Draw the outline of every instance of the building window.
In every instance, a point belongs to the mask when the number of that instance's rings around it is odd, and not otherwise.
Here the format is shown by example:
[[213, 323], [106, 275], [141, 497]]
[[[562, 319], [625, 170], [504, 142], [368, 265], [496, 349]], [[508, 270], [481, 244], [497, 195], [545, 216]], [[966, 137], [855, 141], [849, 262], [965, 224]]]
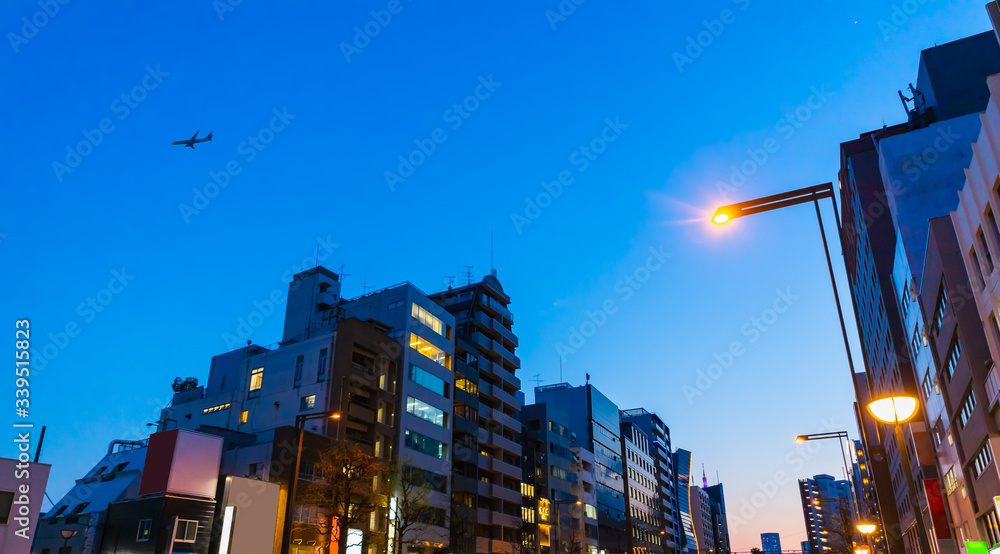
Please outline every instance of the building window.
[[415, 334], [411, 333], [410, 346], [429, 358], [446, 368], [451, 369], [451, 358], [449, 354], [433, 345], [429, 342]]
[[136, 542], [149, 542], [150, 534], [152, 519], [143, 519], [139, 521], [138, 531], [136, 538]]
[[251, 370], [248, 399], [259, 398], [260, 396], [260, 391], [262, 387], [263, 372], [264, 368], [262, 367]]
[[327, 370], [328, 360], [328, 350], [329, 349], [325, 348], [320, 350], [318, 367], [317, 372], [317, 382], [324, 382]]
[[948, 352], [948, 355], [945, 361], [945, 369], [949, 379], [953, 377], [957, 364], [961, 354], [961, 346], [960, 341], [957, 335], [957, 330], [951, 346]]
[[994, 266], [991, 253], [981, 228], [977, 232], [977, 241], [986, 263], [987, 273], [992, 273], [994, 269]]
[[197, 533], [199, 524], [196, 520], [181, 520], [183, 519], [177, 521], [177, 525], [174, 536], [174, 542], [191, 543], [196, 542]]
[[940, 331], [948, 301], [946, 284], [943, 278], [940, 285], [940, 290], [935, 309], [934, 318], [932, 324], [932, 329], [935, 334]]
[[962, 406], [959, 416], [959, 421], [962, 428], [965, 427], [975, 408], [976, 404], [976, 399], [973, 390], [970, 390]]
[[983, 519], [983, 526], [986, 530], [989, 541], [988, 545], [994, 545], [1000, 542], [1000, 521], [998, 521], [997, 513], [995, 509], [991, 509]]
[[433, 424], [448, 429], [447, 415], [444, 411], [418, 399], [413, 397], [407, 397], [407, 412]]
[[222, 404], [203, 409], [203, 415], [229, 409], [231, 405], [230, 403]]
[[300, 406], [300, 411], [309, 410], [315, 408], [315, 395], [309, 395], [307, 396], [301, 397]]
[[298, 355], [295, 362], [294, 375], [294, 387], [299, 387], [301, 384], [304, 362], [304, 355]]
[[976, 250], [973, 248], [970, 253], [971, 262], [975, 271], [975, 275], [977, 278], [977, 283], [980, 288], [985, 288], [985, 280]]
[[419, 385], [448, 399], [449, 395], [449, 384], [442, 379], [422, 369], [415, 365], [411, 365], [409, 376], [410, 380]]
[[929, 369], [925, 372], [925, 376], [923, 380], [923, 387], [925, 394], [925, 396], [928, 401], [933, 394], [933, 381], [931, 377]]
[[248, 419], [248, 411], [245, 410], [241, 412], [240, 419], [240, 423], [243, 424], [247, 423]]
[[470, 394], [478, 394], [478, 383], [470, 380], [464, 377], [462, 377], [455, 380], [455, 387], [464, 391]]
[[410, 430], [405, 430], [405, 446], [418, 452], [444, 460], [446, 460], [448, 452], [447, 445], [442, 442], [415, 432]]
[[442, 321], [427, 310], [413, 302], [411, 312], [412, 317], [432, 330], [439, 335], [444, 336], [444, 325]]
[[995, 243], [1000, 247], [1000, 226], [998, 226], [997, 221], [994, 215], [992, 208], [988, 205], [986, 214], [986, 218], [990, 225], [989, 226], [990, 230], [994, 237]]
[[387, 309], [388, 310], [394, 310], [402, 307], [406, 304], [404, 300], [399, 301], [388, 304]]
[[979, 451], [976, 456], [973, 464], [974, 476], [978, 478], [993, 461], [993, 456], [991, 447], [988, 440]]
[[12, 509], [15, 493], [11, 491], [0, 491], [0, 525], [8, 525], [10, 516]]

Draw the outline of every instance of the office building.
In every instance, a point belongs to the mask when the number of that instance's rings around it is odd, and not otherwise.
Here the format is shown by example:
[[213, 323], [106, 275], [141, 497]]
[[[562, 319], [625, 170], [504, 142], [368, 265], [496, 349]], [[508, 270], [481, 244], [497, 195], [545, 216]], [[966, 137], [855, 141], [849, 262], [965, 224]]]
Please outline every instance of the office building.
[[[654, 463], [655, 487], [654, 502], [661, 532], [663, 553], [673, 553], [679, 551], [681, 534], [676, 491], [676, 478], [674, 472], [671, 437], [669, 428], [657, 415], [642, 408], [623, 410], [621, 416], [622, 422], [634, 425], [648, 437], [650, 450]], [[625, 462], [627, 468], [630, 461], [626, 458]]]
[[762, 550], [764, 554], [780, 554], [781, 550], [780, 537], [778, 533], [761, 533], [761, 540]]
[[931, 357], [925, 350], [922, 321], [914, 308], [924, 266], [929, 220], [953, 209], [971, 157], [971, 144], [980, 129], [978, 112], [985, 108], [989, 93], [985, 83], [986, 76], [1000, 71], [1000, 49], [993, 33], [985, 33], [922, 51], [915, 86], [906, 91], [907, 122], [886, 127], [841, 145], [840, 188], [843, 226], [841, 237], [867, 374], [856, 378], [858, 413], [871, 466], [885, 530], [886, 549], [892, 554], [912, 553], [957, 552], [958, 543], [948, 527], [943, 504], [935, 500], [940, 496], [940, 471], [935, 462], [932, 438], [926, 431], [943, 412], [935, 412], [932, 405], [915, 420], [901, 427], [901, 443], [892, 427], [870, 423], [864, 409], [868, 399], [893, 393], [917, 395], [920, 385], [917, 373]]
[[691, 504], [691, 513], [693, 519], [699, 554], [716, 554], [716, 541], [711, 504], [711, 500], [704, 486], [692, 486], [690, 490]]
[[621, 454], [620, 419], [618, 406], [590, 384], [574, 387], [566, 383], [535, 387], [535, 399], [537, 403], [543, 403], [566, 414], [569, 427], [576, 433], [578, 445], [594, 453], [598, 525], [600, 549], [610, 552], [623, 552], [628, 539], [628, 531], [625, 525], [625, 507], [623, 469]]
[[625, 517], [626, 525], [630, 532], [628, 543], [629, 552], [648, 552], [656, 554], [663, 554], [663, 523], [660, 518], [661, 505], [658, 493], [659, 483], [657, 476], [657, 461], [654, 454], [653, 439], [646, 431], [635, 422], [624, 418], [620, 425], [622, 450], [621, 455], [624, 462], [623, 473], [625, 496]]
[[726, 513], [724, 491], [722, 482], [715, 485], [706, 487], [705, 490], [708, 494], [710, 502], [714, 538], [715, 540], [714, 546], [716, 554], [729, 554], [731, 551], [731, 545], [729, 535], [728, 522]]
[[827, 552], [842, 552], [851, 550], [855, 531], [853, 514], [851, 484], [847, 481], [836, 480], [830, 475], [821, 474], [809, 479], [800, 479], [798, 483], [807, 536], [811, 551], [820, 554]]
[[692, 506], [691, 465], [692, 459], [691, 452], [683, 449], [677, 449], [673, 454], [673, 464], [675, 471], [675, 487], [681, 532], [679, 546], [681, 553], [698, 554], [699, 550], [699, 544], [696, 535], [695, 518], [701, 516], [693, 511]]

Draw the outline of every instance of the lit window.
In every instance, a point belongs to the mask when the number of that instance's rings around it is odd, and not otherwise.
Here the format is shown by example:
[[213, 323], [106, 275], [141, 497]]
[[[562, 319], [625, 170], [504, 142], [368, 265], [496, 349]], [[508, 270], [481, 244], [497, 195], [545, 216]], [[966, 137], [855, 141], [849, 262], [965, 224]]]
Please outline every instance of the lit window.
[[940, 290], [935, 310], [934, 318], [932, 322], [932, 329], [935, 333], [939, 331], [943, 322], [948, 301], [946, 284], [943, 278], [940, 285]]
[[945, 361], [945, 370], [950, 380], [953, 377], [957, 364], [961, 354], [961, 344], [957, 334], [957, 330], [947, 357]]
[[300, 410], [307, 410], [315, 408], [315, 395], [309, 395], [301, 398], [300, 406]]
[[245, 410], [241, 412], [240, 421], [240, 423], [244, 424], [247, 423], [248, 419], [248, 411]]
[[449, 395], [449, 384], [443, 380], [415, 365], [411, 365], [409, 376], [410, 380], [419, 385], [429, 390], [447, 398]]
[[478, 394], [478, 384], [463, 377], [463, 378], [456, 379], [455, 384], [456, 388], [460, 389], [468, 393], [473, 394]]
[[203, 409], [203, 415], [229, 409], [231, 405], [230, 403], [227, 403]]
[[974, 472], [974, 476], [978, 478], [992, 462], [993, 458], [992, 450], [989, 442], [987, 441], [977, 454], [974, 460], [973, 468]]
[[965, 427], [975, 408], [976, 404], [976, 400], [973, 389], [972, 391], [971, 389], [962, 406], [959, 416], [959, 421], [962, 428]]
[[411, 333], [410, 346], [429, 358], [446, 368], [451, 370], [451, 356], [442, 350], [433, 345], [429, 342], [415, 334]]
[[429, 437], [420, 434], [410, 430], [405, 430], [405, 446], [418, 452], [438, 458], [438, 459], [447, 460], [448, 449], [446, 444]]
[[143, 519], [139, 521], [139, 525], [136, 540], [136, 542], [147, 542], [149, 541], [152, 519]]
[[260, 395], [260, 391], [262, 386], [263, 372], [264, 368], [260, 367], [252, 370], [251, 372], [248, 398], [258, 398]]
[[444, 411], [413, 397], [407, 397], [407, 412], [420, 418], [443, 428], [447, 428], [447, 415]]
[[412, 317], [431, 329], [438, 334], [444, 336], [444, 325], [441, 320], [422, 307], [414, 303], [411, 312]]

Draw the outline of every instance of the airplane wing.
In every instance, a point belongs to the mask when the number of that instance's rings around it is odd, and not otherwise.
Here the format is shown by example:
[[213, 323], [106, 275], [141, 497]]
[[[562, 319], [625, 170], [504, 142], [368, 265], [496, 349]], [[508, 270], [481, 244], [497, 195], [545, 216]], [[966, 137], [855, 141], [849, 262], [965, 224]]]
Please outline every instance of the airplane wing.
[[192, 140], [196, 139], [198, 134], [200, 133], [200, 130], [198, 130], [191, 139]]

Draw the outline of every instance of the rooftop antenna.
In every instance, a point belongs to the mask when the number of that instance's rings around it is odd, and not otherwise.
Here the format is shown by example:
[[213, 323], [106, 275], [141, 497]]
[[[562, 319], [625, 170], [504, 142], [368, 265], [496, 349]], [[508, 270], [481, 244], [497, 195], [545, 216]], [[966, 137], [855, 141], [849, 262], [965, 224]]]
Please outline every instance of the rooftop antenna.
[[342, 264], [338, 269], [337, 272], [339, 275], [341, 284], [343, 285], [344, 279], [346, 276], [350, 276], [350, 274], [345, 273], [346, 264]]
[[466, 279], [466, 285], [471, 285], [473, 282], [473, 265], [460, 265], [459, 267], [465, 270], [464, 272]]
[[703, 474], [703, 488], [707, 488], [708, 487], [707, 480], [707, 476], [706, 476], [704, 464], [702, 464]]
[[368, 286], [367, 283], [367, 268], [364, 273], [363, 294], [369, 294], [369, 293], [374, 291], [375, 287], [373, 286]]
[[586, 382], [589, 386], [589, 384], [591, 377], [589, 373], [586, 373]]
[[528, 379], [535, 382], [537, 388], [540, 384], [544, 381], [540, 378], [540, 374], [536, 374], [534, 378]]
[[561, 356], [560, 357], [560, 362], [559, 366], [560, 370], [560, 383], [564, 383], [563, 376], [563, 360]]
[[455, 278], [455, 276], [444, 276], [447, 281], [448, 289], [452, 289], [454, 284]]
[[318, 252], [319, 248], [319, 244], [318, 241], [315, 249], [314, 262], [314, 267], [319, 267]]
[[494, 265], [494, 234], [493, 229], [491, 229], [490, 242], [490, 263], [491, 275], [496, 276], [496, 271]]

